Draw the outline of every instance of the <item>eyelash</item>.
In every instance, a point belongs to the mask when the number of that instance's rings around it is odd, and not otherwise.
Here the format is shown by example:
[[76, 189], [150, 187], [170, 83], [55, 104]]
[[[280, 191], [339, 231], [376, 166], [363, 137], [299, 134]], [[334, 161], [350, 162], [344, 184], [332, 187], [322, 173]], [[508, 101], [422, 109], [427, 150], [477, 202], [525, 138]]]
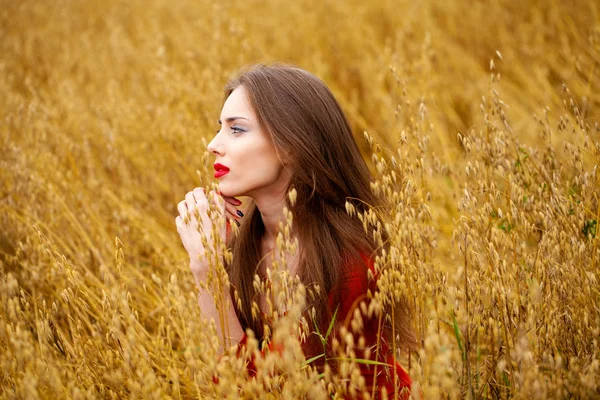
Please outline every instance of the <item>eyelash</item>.
[[[231, 126], [232, 133], [238, 134], [237, 133], [245, 132], [246, 131], [241, 128], [234, 126], [232, 128]], [[218, 134], [220, 131], [221, 130], [217, 130], [216, 133]]]

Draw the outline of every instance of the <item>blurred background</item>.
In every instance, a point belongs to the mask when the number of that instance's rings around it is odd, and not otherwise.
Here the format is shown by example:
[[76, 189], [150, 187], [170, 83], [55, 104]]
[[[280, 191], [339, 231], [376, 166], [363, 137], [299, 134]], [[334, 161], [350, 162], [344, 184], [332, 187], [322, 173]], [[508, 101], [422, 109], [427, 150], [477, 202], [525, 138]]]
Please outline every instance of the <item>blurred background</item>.
[[[170, 337], [163, 318], [173, 323], [176, 338], [187, 328], [167, 311], [176, 306], [163, 300], [173, 295], [167, 282], [188, 293], [194, 286], [174, 223], [177, 204], [189, 190], [212, 182], [204, 143], [217, 131], [223, 85], [243, 67], [258, 62], [291, 62], [321, 77], [335, 94], [349, 118], [366, 159], [376, 168], [364, 130], [381, 146], [375, 152], [398, 165], [398, 191], [414, 210], [409, 231], [418, 256], [409, 267], [419, 284], [414, 295], [415, 323], [425, 351], [412, 359], [411, 372], [428, 396], [501, 398], [544, 393], [551, 397], [598, 395], [598, 306], [598, 194], [596, 178], [600, 95], [600, 4], [589, 0], [402, 1], [230, 0], [224, 1], [0, 0], [0, 268], [2, 282], [0, 394], [4, 397], [148, 396], [149, 386], [157, 396], [195, 397], [199, 378], [172, 378], [185, 359], [166, 350], [180, 345], [164, 342], [164, 352], [148, 356], [142, 348], [157, 345], [150, 337]], [[556, 199], [538, 193], [536, 209], [518, 208], [535, 220], [528, 225], [502, 219], [511, 212], [511, 182], [524, 190], [538, 183], [560, 188]], [[527, 257], [540, 253], [544, 235], [533, 232], [532, 225], [558, 234], [545, 263]], [[137, 340], [146, 345], [118, 353], [111, 336], [124, 340], [133, 324], [141, 333]], [[555, 275], [565, 290], [548, 289], [553, 275], [539, 265], [561, 266], [570, 258], [572, 275]], [[468, 236], [480, 248], [470, 265], [458, 243]], [[148, 360], [143, 374], [132, 372], [131, 353]], [[487, 255], [496, 253], [510, 266], [500, 275]], [[529, 308], [527, 295], [532, 293], [555, 308]], [[483, 211], [489, 228], [461, 225]], [[137, 321], [114, 317], [126, 313], [116, 303], [136, 308]], [[493, 328], [491, 308], [507, 307], [499, 326]], [[534, 163], [526, 180], [514, 170], [527, 160]], [[431, 321], [438, 323], [437, 344], [427, 344]], [[470, 326], [474, 310], [481, 305], [486, 317]], [[501, 251], [489, 229], [506, 234]], [[481, 274], [472, 282], [465, 277], [467, 264]], [[471, 343], [476, 336], [490, 345], [480, 352]], [[528, 342], [532, 348], [517, 350], [524, 358], [506, 356]], [[560, 221], [564, 208], [578, 218]], [[501, 290], [478, 289], [495, 285], [505, 276]], [[537, 331], [550, 320], [557, 330]], [[540, 336], [528, 337], [527, 320]], [[573, 292], [583, 287], [587, 296], [575, 299]], [[152, 385], [144, 385], [146, 373], [154, 376]], [[558, 332], [566, 323], [574, 333]], [[558, 321], [572, 311], [571, 322]], [[530, 312], [543, 318], [530, 322]], [[188, 300], [187, 314], [196, 315]], [[518, 194], [525, 204], [530, 194]], [[417, 192], [405, 188], [410, 181]]]

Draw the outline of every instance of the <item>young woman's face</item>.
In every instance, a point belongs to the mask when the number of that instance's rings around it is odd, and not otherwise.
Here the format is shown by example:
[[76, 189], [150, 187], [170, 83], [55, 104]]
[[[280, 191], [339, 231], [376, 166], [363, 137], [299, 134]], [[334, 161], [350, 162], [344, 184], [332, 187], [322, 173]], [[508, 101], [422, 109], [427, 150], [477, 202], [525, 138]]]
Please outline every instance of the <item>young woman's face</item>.
[[223, 106], [220, 118], [221, 129], [208, 145], [208, 150], [215, 155], [215, 176], [219, 181], [219, 191], [226, 196], [249, 196], [254, 198], [260, 194], [275, 194], [286, 189], [288, 178], [284, 168], [273, 147], [268, 140], [266, 134], [260, 128], [255, 115], [248, 102], [245, 87], [239, 86], [230, 95]]

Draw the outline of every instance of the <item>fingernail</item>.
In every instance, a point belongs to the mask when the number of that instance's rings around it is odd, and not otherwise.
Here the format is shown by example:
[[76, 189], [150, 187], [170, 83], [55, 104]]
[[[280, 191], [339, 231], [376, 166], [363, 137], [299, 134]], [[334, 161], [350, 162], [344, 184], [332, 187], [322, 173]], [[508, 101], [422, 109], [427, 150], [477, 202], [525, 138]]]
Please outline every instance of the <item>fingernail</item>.
[[240, 227], [240, 223], [236, 220], [234, 220], [238, 227]]
[[245, 216], [244, 215], [242, 211], [238, 210], [237, 211], [237, 215], [241, 217]]

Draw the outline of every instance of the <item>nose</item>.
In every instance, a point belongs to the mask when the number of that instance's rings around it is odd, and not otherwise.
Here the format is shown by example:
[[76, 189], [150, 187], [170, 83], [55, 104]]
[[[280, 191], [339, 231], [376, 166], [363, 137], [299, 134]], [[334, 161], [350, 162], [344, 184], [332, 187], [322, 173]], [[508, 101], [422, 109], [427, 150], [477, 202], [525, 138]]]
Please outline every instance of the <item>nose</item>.
[[219, 139], [219, 131], [207, 146], [207, 150], [212, 153], [216, 155], [222, 156], [223, 154], [223, 150], [222, 146], [219, 142], [218, 137]]

